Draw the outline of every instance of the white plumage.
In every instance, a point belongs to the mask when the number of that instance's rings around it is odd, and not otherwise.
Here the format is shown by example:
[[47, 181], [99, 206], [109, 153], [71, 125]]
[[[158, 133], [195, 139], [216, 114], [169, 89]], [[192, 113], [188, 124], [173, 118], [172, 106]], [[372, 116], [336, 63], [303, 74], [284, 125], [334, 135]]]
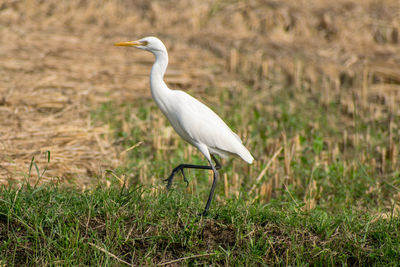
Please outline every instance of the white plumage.
[[175, 168], [168, 180], [168, 186], [170, 186], [174, 175], [179, 169], [184, 176], [183, 168], [189, 168], [212, 169], [214, 172], [214, 181], [206, 207], [203, 216], [207, 213], [213, 194], [218, 177], [217, 167], [219, 167], [219, 162], [213, 157], [217, 164], [215, 167], [212, 162], [212, 154], [216, 154], [223, 157], [234, 155], [241, 158], [248, 163], [252, 163], [254, 159], [250, 153], [244, 146], [238, 135], [235, 134], [217, 114], [208, 107], [188, 94], [182, 91], [169, 89], [163, 79], [168, 63], [168, 53], [163, 43], [157, 37], [146, 37], [136, 41], [125, 42], [114, 44], [117, 46], [133, 46], [140, 49], [149, 51], [154, 54], [155, 60], [150, 75], [150, 85], [152, 96], [159, 108], [168, 119], [175, 130], [183, 139], [197, 148], [206, 158], [209, 162], [211, 166], [201, 166], [182, 164]]

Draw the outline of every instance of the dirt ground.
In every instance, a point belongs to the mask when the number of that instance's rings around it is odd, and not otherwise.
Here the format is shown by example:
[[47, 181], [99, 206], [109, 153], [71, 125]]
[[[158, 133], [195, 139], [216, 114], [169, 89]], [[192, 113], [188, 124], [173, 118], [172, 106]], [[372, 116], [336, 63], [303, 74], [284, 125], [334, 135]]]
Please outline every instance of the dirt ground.
[[[173, 88], [199, 90], [210, 86], [244, 88], [249, 85], [261, 90], [267, 80], [281, 76], [289, 83], [295, 84], [305, 80], [315, 92], [327, 89], [326, 100], [342, 95], [344, 107], [350, 110], [354, 93], [362, 99], [361, 106], [377, 116], [386, 112], [399, 114], [400, 90], [400, 48], [399, 43], [400, 9], [398, 0], [375, 1], [371, 0], [263, 1], [259, 0], [241, 1], [120, 1], [73, 1], [2, 0], [0, 7], [0, 184], [26, 179], [33, 155], [41, 172], [46, 167], [46, 151], [51, 151], [51, 160], [42, 181], [57, 178], [63, 180], [75, 179], [82, 185], [88, 185], [92, 176], [101, 176], [105, 169], [115, 167], [123, 163], [124, 158], [108, 126], [96, 124], [91, 120], [90, 112], [104, 102], [132, 102], [139, 98], [149, 98], [148, 75], [153, 58], [150, 54], [113, 47], [114, 42], [133, 40], [150, 35], [160, 36], [169, 50], [170, 64], [165, 80]], [[351, 85], [349, 91], [340, 90], [345, 82]], [[35, 177], [36, 171], [33, 167], [31, 176]], [[321, 88], [321, 79], [325, 87]]]

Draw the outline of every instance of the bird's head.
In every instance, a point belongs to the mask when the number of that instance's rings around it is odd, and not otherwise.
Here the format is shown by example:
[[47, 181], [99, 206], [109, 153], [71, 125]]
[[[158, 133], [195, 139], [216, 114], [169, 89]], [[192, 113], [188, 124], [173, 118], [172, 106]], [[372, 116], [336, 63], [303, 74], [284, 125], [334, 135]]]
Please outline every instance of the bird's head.
[[149, 51], [153, 53], [162, 52], [166, 52], [166, 49], [162, 41], [155, 37], [146, 37], [136, 41], [132, 41], [115, 43], [114, 45], [117, 46], [127, 46]]

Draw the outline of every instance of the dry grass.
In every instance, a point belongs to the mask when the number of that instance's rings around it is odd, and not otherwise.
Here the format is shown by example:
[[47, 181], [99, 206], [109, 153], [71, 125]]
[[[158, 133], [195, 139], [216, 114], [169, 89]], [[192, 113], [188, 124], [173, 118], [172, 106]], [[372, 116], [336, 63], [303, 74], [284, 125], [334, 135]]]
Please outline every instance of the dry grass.
[[[101, 176], [105, 168], [118, 166], [124, 159], [120, 148], [115, 144], [107, 125], [94, 125], [90, 118], [90, 110], [105, 101], [129, 102], [135, 99], [149, 96], [147, 77], [152, 59], [151, 55], [113, 48], [112, 44], [117, 41], [131, 40], [148, 35], [160, 35], [169, 49], [171, 66], [167, 74], [167, 80], [171, 87], [201, 91], [209, 86], [226, 87], [241, 90], [250, 84], [257, 90], [264, 90], [270, 78], [281, 80], [283, 86], [290, 84], [308, 89], [324, 96], [325, 104], [337, 98], [349, 116], [349, 126], [353, 123], [354, 103], [358, 105], [361, 115], [373, 120], [399, 114], [400, 88], [399, 4], [398, 0], [374, 1], [341, 0], [333, 2], [325, 0], [310, 1], [181, 1], [177, 4], [173, 1], [61, 1], [12, 1], [0, 1], [0, 118], [0, 183], [6, 183], [10, 180], [19, 180], [25, 177], [33, 155], [42, 169], [46, 163], [45, 151], [51, 150], [51, 160], [49, 170], [43, 180], [54, 177], [65, 179], [77, 178], [79, 184], [86, 185], [94, 175]], [[274, 153], [281, 147], [292, 147], [285, 150], [286, 174], [290, 175], [290, 152], [300, 148], [297, 139], [289, 140], [276, 140]], [[381, 154], [394, 162], [399, 149], [393, 141]], [[390, 121], [391, 136], [398, 136], [399, 126], [397, 121]], [[268, 198], [271, 194], [271, 185], [263, 185], [261, 194]], [[315, 190], [311, 183], [308, 191], [311, 196]], [[355, 136], [345, 138], [361, 142]], [[332, 154], [339, 149], [332, 146]], [[269, 161], [265, 156], [261, 161]]]

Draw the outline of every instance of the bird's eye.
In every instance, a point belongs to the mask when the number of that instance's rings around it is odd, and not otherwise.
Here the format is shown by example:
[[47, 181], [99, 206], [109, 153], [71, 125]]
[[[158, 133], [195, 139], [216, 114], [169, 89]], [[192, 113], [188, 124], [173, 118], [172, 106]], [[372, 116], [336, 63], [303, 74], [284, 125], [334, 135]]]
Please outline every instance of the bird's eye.
[[148, 41], [141, 41], [141, 45], [143, 46], [147, 46], [148, 45]]

